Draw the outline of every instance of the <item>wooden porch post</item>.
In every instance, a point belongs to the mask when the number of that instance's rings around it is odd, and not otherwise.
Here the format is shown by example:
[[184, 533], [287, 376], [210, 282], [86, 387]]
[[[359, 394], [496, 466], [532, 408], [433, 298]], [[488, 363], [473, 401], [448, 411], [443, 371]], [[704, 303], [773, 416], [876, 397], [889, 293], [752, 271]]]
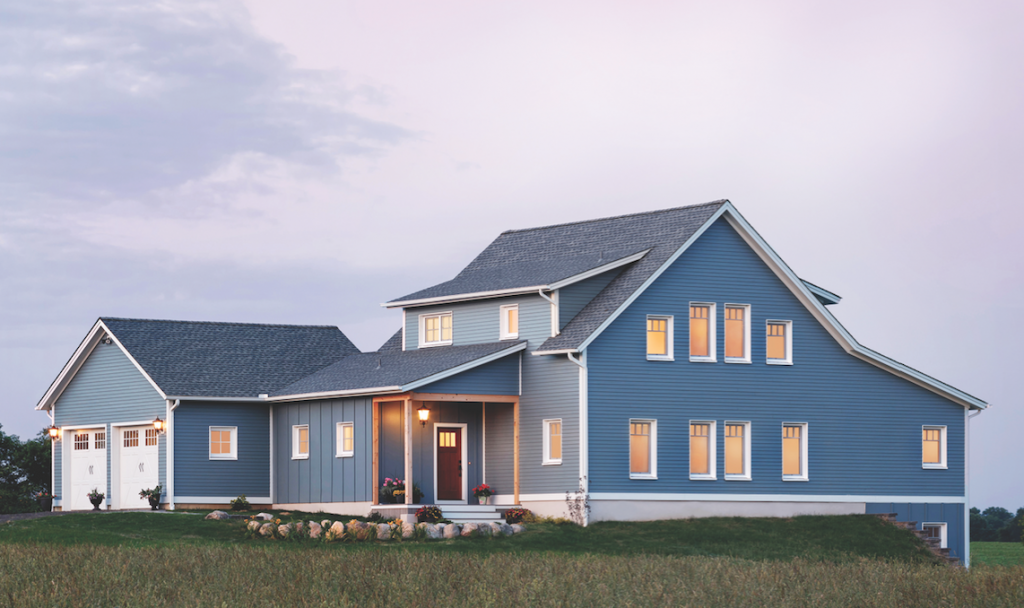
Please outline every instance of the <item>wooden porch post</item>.
[[378, 490], [380, 482], [379, 475], [379, 462], [380, 434], [379, 430], [380, 420], [380, 403], [374, 400], [372, 404], [372, 472], [373, 486], [371, 490], [372, 494], [372, 505], [379, 505], [379, 492]]
[[413, 487], [412, 443], [412, 399], [407, 396], [404, 400], [404, 446], [405, 468], [405, 505], [412, 505], [414, 496]]
[[513, 403], [514, 425], [513, 429], [514, 431], [514, 504], [519, 506], [520, 484], [520, 420], [519, 401], [517, 398]]

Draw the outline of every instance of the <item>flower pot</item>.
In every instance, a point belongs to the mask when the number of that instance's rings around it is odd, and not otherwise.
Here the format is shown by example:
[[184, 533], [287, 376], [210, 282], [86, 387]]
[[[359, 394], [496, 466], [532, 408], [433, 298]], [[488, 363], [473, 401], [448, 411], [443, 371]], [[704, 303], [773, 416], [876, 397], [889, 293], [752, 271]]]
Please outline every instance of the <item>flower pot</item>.
[[39, 503], [42, 511], [52, 511], [52, 497], [39, 498]]
[[101, 511], [100, 506], [103, 502], [105, 498], [90, 498], [90, 502], [92, 503], [94, 511]]
[[160, 500], [160, 495], [148, 495], [148, 501], [153, 511], [154, 510], [159, 510]]
[[490, 496], [477, 496], [480, 505], [487, 505], [489, 504]]

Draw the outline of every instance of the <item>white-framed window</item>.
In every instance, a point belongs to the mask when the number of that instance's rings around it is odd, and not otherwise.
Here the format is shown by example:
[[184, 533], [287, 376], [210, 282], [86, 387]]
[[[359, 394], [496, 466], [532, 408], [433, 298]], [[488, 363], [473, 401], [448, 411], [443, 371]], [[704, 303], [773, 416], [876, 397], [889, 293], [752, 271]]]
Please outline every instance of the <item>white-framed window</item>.
[[441, 313], [425, 314], [419, 316], [419, 347], [425, 347], [451, 345], [453, 328], [452, 324], [453, 318], [452, 312], [445, 312]]
[[690, 472], [689, 479], [694, 480], [713, 480], [717, 479], [716, 444], [716, 421], [691, 420], [689, 425], [690, 431]]
[[782, 474], [783, 481], [808, 481], [808, 423], [782, 423]]
[[352, 457], [354, 454], [354, 422], [339, 422], [336, 426], [336, 457]]
[[674, 316], [654, 315], [647, 315], [646, 322], [647, 352], [647, 359], [655, 361], [674, 361]]
[[947, 469], [946, 454], [946, 426], [927, 426], [922, 426], [922, 468], [929, 469]]
[[689, 337], [690, 361], [695, 362], [716, 362], [716, 305], [712, 303], [690, 302]]
[[237, 427], [215, 426], [209, 427], [209, 460], [237, 460]]
[[725, 465], [725, 480], [730, 481], [751, 481], [751, 474], [750, 450], [751, 444], [751, 422], [725, 421], [724, 439]]
[[656, 431], [657, 421], [650, 419], [630, 419], [629, 455], [630, 461], [630, 479], [657, 479], [657, 438]]
[[766, 324], [766, 364], [781, 365], [792, 365], [792, 321], [768, 320]]
[[509, 305], [502, 305], [500, 308], [500, 337], [502, 340], [509, 339], [517, 339], [519, 336], [519, 308], [518, 304], [513, 304]]
[[310, 434], [308, 425], [294, 425], [292, 428], [292, 459], [308, 459], [310, 451]]
[[940, 542], [940, 548], [947, 548], [947, 524], [944, 522], [926, 522], [922, 524], [922, 530], [925, 534], [925, 537], [931, 539], [938, 539]]
[[725, 363], [751, 363], [750, 348], [751, 317], [750, 305], [740, 304], [727, 304], [724, 309], [725, 315], [724, 323]]
[[543, 428], [544, 432], [543, 441], [543, 465], [560, 465], [562, 461], [562, 423], [561, 419], [543, 420]]

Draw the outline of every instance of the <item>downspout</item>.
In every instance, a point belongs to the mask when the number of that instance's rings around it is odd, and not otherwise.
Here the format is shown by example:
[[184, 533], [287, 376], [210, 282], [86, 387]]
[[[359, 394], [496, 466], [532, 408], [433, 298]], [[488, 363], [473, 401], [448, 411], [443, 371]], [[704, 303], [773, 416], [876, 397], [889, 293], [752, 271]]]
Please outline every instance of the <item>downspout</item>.
[[[55, 455], [57, 440], [51, 440], [51, 487], [50, 491], [51, 501], [51, 511], [53, 511], [55, 507], [55, 501], [52, 499], [56, 496], [55, 479]], [[51, 427], [55, 426], [55, 415], [54, 410], [55, 404], [52, 404], [50, 408], [47, 409], [47, 414], [51, 421]]]
[[[588, 372], [586, 351], [584, 350], [577, 359], [572, 353], [567, 353], [568, 359], [579, 367], [579, 473], [580, 491], [585, 495], [589, 494], [589, 481], [588, 477], [589, 461], [588, 414]], [[584, 526], [589, 525], [589, 509], [584, 511]]]
[[970, 568], [970, 469], [970, 420], [974, 417], [980, 414], [983, 410], [978, 410], [972, 414], [968, 414], [968, 409], [965, 413], [965, 494], [964, 517], [964, 566]]
[[167, 400], [167, 422], [166, 445], [166, 480], [167, 486], [166, 493], [168, 504], [168, 510], [175, 511], [174, 484], [174, 411], [180, 404], [180, 399], [175, 399], [172, 404], [171, 400]]
[[[558, 316], [558, 304], [556, 300], [544, 293], [544, 288], [539, 288], [538, 293], [541, 297], [549, 302], [551, 306], [551, 337], [557, 336], [560, 332]], [[557, 292], [553, 293], [557, 296]]]

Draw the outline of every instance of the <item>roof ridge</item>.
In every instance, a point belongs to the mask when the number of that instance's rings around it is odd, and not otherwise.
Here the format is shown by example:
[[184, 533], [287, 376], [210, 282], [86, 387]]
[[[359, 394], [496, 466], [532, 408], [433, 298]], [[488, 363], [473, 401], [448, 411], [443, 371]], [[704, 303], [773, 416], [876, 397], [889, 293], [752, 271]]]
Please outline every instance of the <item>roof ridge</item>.
[[710, 202], [698, 204], [681, 206], [677, 207], [626, 214], [593, 219], [562, 223], [536, 227], [520, 229], [510, 229], [502, 232], [501, 235], [508, 234], [517, 233], [561, 227], [606, 221], [646, 215], [651, 215], [687, 209], [695, 209], [700, 207], [725, 204], [730, 201], [727, 199], [720, 199]]
[[321, 328], [340, 329], [335, 325], [308, 325], [272, 323], [219, 322], [217, 321], [196, 321], [165, 319], [132, 318], [114, 317], [105, 317], [101, 316], [99, 319], [105, 321], [109, 320], [116, 321], [147, 322], [172, 323], [199, 325], [220, 325], [235, 326], [258, 327], [290, 327], [313, 328]]

